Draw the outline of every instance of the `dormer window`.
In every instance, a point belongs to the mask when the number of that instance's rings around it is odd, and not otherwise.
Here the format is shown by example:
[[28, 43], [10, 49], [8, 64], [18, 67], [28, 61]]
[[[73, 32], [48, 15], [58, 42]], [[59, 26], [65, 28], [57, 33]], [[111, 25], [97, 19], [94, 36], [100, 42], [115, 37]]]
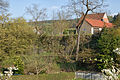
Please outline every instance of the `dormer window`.
[[101, 19], [101, 21], [104, 21], [104, 19]]

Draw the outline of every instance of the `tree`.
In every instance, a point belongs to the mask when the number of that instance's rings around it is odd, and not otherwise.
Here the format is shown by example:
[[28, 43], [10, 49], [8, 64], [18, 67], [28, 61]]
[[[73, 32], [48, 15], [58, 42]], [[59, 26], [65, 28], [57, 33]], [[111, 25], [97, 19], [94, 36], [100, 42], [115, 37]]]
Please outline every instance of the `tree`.
[[120, 47], [120, 37], [119, 32], [120, 34], [120, 29], [119, 28], [117, 29], [113, 28], [115, 29], [104, 29], [98, 40], [98, 51], [101, 53], [99, 54], [108, 55], [114, 58], [115, 60], [116, 56], [116, 53], [113, 52], [114, 49], [115, 51], [115, 49]]
[[3, 28], [4, 26], [5, 28], [5, 24], [9, 22], [10, 19], [9, 18], [10, 14], [6, 13], [2, 13], [0, 17], [0, 22]]
[[53, 32], [55, 35], [58, 34], [63, 34], [63, 31], [68, 28], [70, 27], [70, 22], [67, 20], [71, 17], [63, 10], [59, 10], [61, 11], [57, 11], [56, 13], [53, 13], [53, 26], [52, 24], [53, 28]]
[[0, 12], [8, 11], [7, 10], [7, 9], [9, 5], [9, 3], [5, 0], [0, 0]]
[[101, 69], [99, 70], [107, 68], [111, 68], [111, 65], [115, 65], [118, 66], [115, 64], [119, 62], [119, 55], [116, 53], [115, 52], [116, 49], [120, 47], [120, 34], [119, 36], [120, 32], [120, 28], [116, 28], [106, 29], [107, 28], [103, 29], [103, 30], [100, 36], [99, 37], [97, 43], [98, 41], [97, 48], [98, 48], [97, 51], [99, 54], [97, 57], [97, 63], [98, 69]]
[[41, 73], [51, 73], [55, 71], [55, 72], [58, 71], [59, 71], [59, 67], [57, 65], [55, 60], [56, 58], [55, 57], [51, 57], [50, 54], [46, 53], [40, 53], [42, 54], [37, 54], [25, 55], [23, 56], [25, 64], [25, 72], [28, 73], [34, 73], [38, 75]]
[[47, 16], [46, 13], [46, 8], [40, 9], [39, 10], [38, 5], [34, 4], [32, 6], [28, 7], [26, 7], [26, 13], [27, 13], [32, 16], [32, 20], [33, 20], [35, 27], [36, 33], [40, 33], [40, 27], [38, 27], [38, 21], [40, 21], [41, 19], [41, 21], [45, 20], [46, 16]]
[[[25, 56], [25, 66], [27, 67], [27, 71], [25, 72], [32, 72], [38, 75], [39, 74], [41, 74], [39, 73], [46, 70], [47, 61], [46, 63], [46, 60], [48, 59], [44, 59], [38, 54], [33, 54], [30, 56]], [[33, 65], [34, 65], [34, 66], [33, 67]]]
[[120, 16], [119, 12], [117, 16], [116, 14], [113, 18], [113, 22], [116, 26], [120, 26]]
[[17, 18], [19, 19], [15, 19], [11, 21], [11, 23], [6, 25], [6, 27], [1, 27], [0, 25], [0, 53], [5, 55], [5, 54], [9, 56], [11, 56], [15, 54], [23, 54], [30, 53], [32, 52], [34, 43], [36, 39], [35, 39], [36, 37], [34, 36], [36, 36], [33, 30], [23, 18]]
[[0, 23], [3, 27], [5, 24], [9, 19], [10, 14], [7, 13], [7, 12], [9, 5], [8, 1], [4, 0], [0, 0], [0, 15], [1, 13], [0, 18]]
[[109, 21], [112, 23], [113, 21], [113, 16], [108, 16]]
[[82, 15], [81, 20], [79, 25], [77, 26], [76, 27], [78, 34], [77, 43], [76, 56], [76, 60], [78, 60], [79, 45], [80, 43], [80, 29], [83, 24], [83, 23], [85, 19], [85, 18], [89, 12], [94, 12], [99, 9], [104, 5], [104, 0], [70, 0], [70, 6], [68, 3], [69, 7], [68, 5], [70, 11], [71, 9], [77, 16]]

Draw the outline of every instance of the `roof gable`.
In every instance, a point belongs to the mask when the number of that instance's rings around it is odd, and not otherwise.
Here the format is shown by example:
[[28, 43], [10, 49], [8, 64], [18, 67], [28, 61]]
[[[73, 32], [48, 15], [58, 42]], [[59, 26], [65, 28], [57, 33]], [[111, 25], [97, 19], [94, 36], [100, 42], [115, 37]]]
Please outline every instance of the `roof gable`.
[[94, 19], [99, 20], [103, 19], [103, 18], [105, 14], [106, 13], [98, 13], [94, 14], [89, 14], [85, 17], [88, 19]]
[[[91, 26], [96, 27], [102, 27], [100, 28], [105, 27], [111, 27], [115, 26], [111, 23], [109, 23], [109, 21], [107, 17], [106, 13], [97, 13], [95, 14], [88, 14], [85, 19], [85, 21], [87, 21]], [[76, 27], [80, 26], [81, 22], [83, 18], [83, 16], [82, 16], [79, 21], [77, 25], [76, 26]]]
[[[99, 20], [103, 19], [103, 18], [105, 14], [106, 13], [97, 13], [95, 14], [86, 14], [88, 15], [84, 18], [88, 19], [92, 19]], [[83, 18], [83, 16], [82, 16], [76, 26], [78, 27], [80, 24]]]
[[102, 27], [112, 28], [113, 26], [113, 24], [111, 23], [106, 23], [102, 21], [98, 20], [90, 19], [84, 19], [93, 27], [97, 27], [104, 28]]

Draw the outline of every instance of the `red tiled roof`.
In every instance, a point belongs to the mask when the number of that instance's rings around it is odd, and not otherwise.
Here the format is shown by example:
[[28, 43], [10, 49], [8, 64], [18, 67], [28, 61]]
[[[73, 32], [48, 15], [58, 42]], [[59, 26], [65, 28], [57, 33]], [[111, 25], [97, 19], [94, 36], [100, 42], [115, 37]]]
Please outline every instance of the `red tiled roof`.
[[102, 21], [93, 19], [85, 19], [91, 26], [96, 27], [101, 27], [101, 28], [105, 27], [109, 28], [113, 27], [113, 24], [111, 23], [106, 23]]
[[[86, 19], [92, 19], [99, 20], [103, 19], [103, 17], [105, 13], [97, 13], [95, 14], [88, 14], [86, 17]], [[79, 21], [77, 25], [76, 24], [77, 28], [80, 24], [83, 18], [83, 16], [82, 16]]]
[[98, 13], [94, 14], [89, 14], [85, 17], [88, 19], [94, 19], [99, 20], [103, 19], [105, 13]]
[[115, 27], [113, 26], [116, 26], [111, 23], [106, 23], [106, 26], [110, 28]]
[[[103, 19], [103, 18], [105, 14], [106, 13], [97, 13], [95, 14], [88, 14], [85, 19], [91, 26], [96, 27], [102, 27], [100, 28], [104, 27], [108, 27], [109, 28], [115, 26], [111, 23], [107, 23], [100, 20]], [[83, 16], [82, 16], [79, 21], [77, 25], [76, 26], [76, 27], [80, 26], [81, 22], [83, 18]]]

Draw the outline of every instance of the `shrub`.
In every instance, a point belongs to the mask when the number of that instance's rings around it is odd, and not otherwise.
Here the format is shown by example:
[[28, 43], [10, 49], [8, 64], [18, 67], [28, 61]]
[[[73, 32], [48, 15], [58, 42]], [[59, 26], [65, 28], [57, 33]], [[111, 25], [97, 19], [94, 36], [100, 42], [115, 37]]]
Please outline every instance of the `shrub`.
[[21, 58], [22, 57], [17, 56], [13, 58], [14, 60], [13, 65], [14, 63], [14, 66], [18, 68], [18, 70], [14, 72], [16, 73], [14, 74], [24, 74], [24, 63]]
[[98, 55], [96, 59], [95, 59], [97, 63], [97, 64], [98, 71], [102, 71], [100, 70], [110, 68], [112, 67], [113, 64], [114, 66], [114, 62], [112, 57], [108, 55], [99, 55], [99, 57]]
[[2, 65], [1, 63], [3, 69], [5, 69], [9, 67], [13, 67], [14, 66], [18, 68], [17, 72], [15, 69], [14, 74], [23, 74], [24, 72], [24, 63], [21, 58], [20, 56], [16, 56], [8, 57], [8, 56], [2, 61]]
[[114, 29], [104, 29], [100, 36], [98, 40], [98, 49], [101, 54], [108, 55], [114, 58], [115, 59], [116, 57], [116, 53], [113, 52], [113, 50], [119, 47], [120, 47], [120, 35], [117, 35], [120, 33], [118, 32], [120, 29], [116, 29], [112, 28]]
[[0, 26], [0, 54], [2, 54], [1, 56], [5, 55], [8, 54], [6, 55], [20, 54], [24, 54], [29, 52], [32, 51], [33, 47], [34, 43], [35, 45], [36, 36], [33, 30], [33, 28], [28, 25], [26, 21], [22, 18], [17, 18], [19, 19], [14, 19], [13, 22], [8, 25], [5, 26], [7, 27], [4, 27]]
[[43, 55], [46, 54], [46, 53], [42, 53], [44, 54], [40, 53], [42, 54], [34, 54], [28, 55], [24, 55], [23, 59], [25, 63], [25, 74], [31, 73], [38, 74], [36, 75], [43, 73], [50, 73], [59, 72], [59, 67], [54, 60], [54, 56], [49, 56], [50, 52], [49, 54], [47, 53], [47, 55]]

